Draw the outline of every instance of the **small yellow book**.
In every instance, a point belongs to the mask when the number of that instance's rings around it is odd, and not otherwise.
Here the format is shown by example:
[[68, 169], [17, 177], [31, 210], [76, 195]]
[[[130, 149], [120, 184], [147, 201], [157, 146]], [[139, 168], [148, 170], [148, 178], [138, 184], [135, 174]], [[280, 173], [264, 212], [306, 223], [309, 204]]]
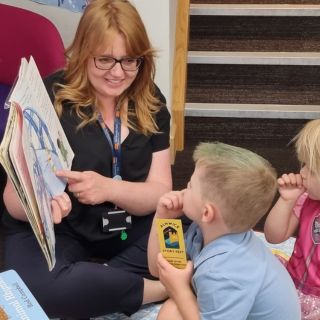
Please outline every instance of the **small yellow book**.
[[160, 248], [161, 253], [168, 262], [177, 268], [181, 269], [185, 268], [187, 262], [185, 245], [182, 224], [180, 219], [157, 219], [157, 226]]

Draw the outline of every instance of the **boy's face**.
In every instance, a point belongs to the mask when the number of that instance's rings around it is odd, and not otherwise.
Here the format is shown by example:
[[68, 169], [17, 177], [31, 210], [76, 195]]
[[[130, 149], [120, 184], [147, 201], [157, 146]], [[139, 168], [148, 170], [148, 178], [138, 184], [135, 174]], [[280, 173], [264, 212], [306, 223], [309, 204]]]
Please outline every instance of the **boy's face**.
[[201, 189], [200, 178], [203, 173], [204, 168], [200, 168], [196, 166], [194, 171], [187, 186], [187, 189], [185, 189], [183, 199], [183, 210], [186, 216], [193, 221], [198, 222], [201, 217], [203, 209], [204, 203], [201, 196]]

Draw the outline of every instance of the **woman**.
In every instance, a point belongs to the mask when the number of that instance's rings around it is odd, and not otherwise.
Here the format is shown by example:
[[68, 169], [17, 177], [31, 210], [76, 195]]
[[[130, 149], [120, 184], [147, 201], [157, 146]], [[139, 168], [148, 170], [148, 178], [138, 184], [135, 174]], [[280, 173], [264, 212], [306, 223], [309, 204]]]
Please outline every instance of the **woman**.
[[[55, 224], [56, 244], [56, 266], [49, 273], [45, 260], [28, 223], [22, 208], [17, 205], [17, 199], [9, 181], [6, 186], [4, 198], [8, 213], [4, 217], [7, 234], [5, 248], [5, 268], [17, 271], [50, 317], [88, 318], [114, 312], [134, 313], [142, 304], [164, 299], [167, 294], [160, 282], [152, 279], [148, 271], [146, 249], [151, 222], [159, 197], [172, 188], [169, 146], [170, 115], [165, 105], [165, 100], [160, 91], [154, 84], [154, 51], [151, 46], [144, 26], [136, 9], [127, 0], [93, 0], [86, 9], [81, 19], [73, 42], [66, 52], [67, 62], [65, 70], [49, 77], [45, 83], [75, 156], [71, 171], [57, 171], [57, 176], [68, 180], [68, 196], [64, 195], [53, 201], [58, 217], [63, 218], [60, 224]], [[72, 211], [65, 217], [70, 210], [68, 202], [71, 198]]]

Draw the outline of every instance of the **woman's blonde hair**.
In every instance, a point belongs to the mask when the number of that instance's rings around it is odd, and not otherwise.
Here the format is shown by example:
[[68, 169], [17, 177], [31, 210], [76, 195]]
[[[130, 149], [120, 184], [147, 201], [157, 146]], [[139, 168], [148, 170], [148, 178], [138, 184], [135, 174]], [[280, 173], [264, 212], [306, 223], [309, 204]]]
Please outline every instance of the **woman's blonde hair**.
[[222, 211], [223, 218], [225, 223], [232, 232], [243, 232], [250, 229], [266, 214], [272, 203], [277, 189], [276, 175], [276, 171], [267, 160], [256, 154], [246, 149], [217, 142], [215, 143], [202, 143], [197, 146], [193, 156], [197, 167], [203, 168], [200, 179], [201, 187], [201, 192], [203, 200], [218, 203]]
[[320, 178], [320, 119], [318, 119], [307, 122], [300, 132], [294, 137], [293, 141], [295, 141], [295, 146], [298, 159], [302, 164], [306, 164], [310, 171], [318, 177]]
[[[155, 65], [154, 60], [155, 52], [151, 45], [144, 25], [139, 14], [134, 6], [128, 0], [92, 0], [81, 17], [74, 40], [66, 52], [67, 63], [65, 70], [66, 83], [57, 85], [55, 104], [57, 112], [61, 115], [63, 102], [69, 102], [75, 109], [77, 114], [82, 120], [80, 127], [96, 120], [98, 102], [95, 96], [93, 88], [88, 79], [87, 68], [88, 60], [111, 45], [115, 36], [120, 34], [124, 37], [128, 56], [137, 57], [143, 57], [143, 62], [138, 71], [136, 78], [129, 88], [119, 97], [117, 102], [120, 107], [121, 118], [131, 128], [145, 134], [157, 132], [157, 128], [153, 115], [159, 110], [160, 102], [155, 96], [155, 86], [153, 81], [155, 74]], [[92, 108], [92, 112], [88, 112], [88, 108]], [[134, 101], [134, 107], [129, 103]]]

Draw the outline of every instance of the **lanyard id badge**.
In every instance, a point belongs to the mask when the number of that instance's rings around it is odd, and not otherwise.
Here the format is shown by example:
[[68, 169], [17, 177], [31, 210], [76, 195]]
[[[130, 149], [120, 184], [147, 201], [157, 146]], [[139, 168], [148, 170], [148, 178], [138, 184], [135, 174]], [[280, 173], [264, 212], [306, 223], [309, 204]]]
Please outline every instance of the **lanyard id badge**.
[[101, 114], [101, 112], [98, 117], [98, 118], [100, 125], [103, 130], [105, 136], [110, 146], [112, 154], [112, 170], [113, 178], [116, 179], [121, 180], [120, 168], [121, 166], [121, 124], [120, 111], [118, 107], [117, 106], [116, 111], [114, 125], [114, 134], [113, 139], [105, 123]]
[[[105, 123], [100, 112], [98, 118], [100, 125], [109, 144], [112, 152], [112, 169], [113, 179], [120, 180], [122, 179], [120, 170], [121, 164], [121, 125], [120, 110], [117, 105], [116, 109], [114, 125], [114, 132], [113, 139]], [[131, 228], [132, 222], [131, 216], [126, 211], [116, 207], [113, 209], [109, 209], [102, 213], [102, 226], [104, 232], [110, 232], [117, 231], [121, 230], [121, 240], [127, 240], [127, 234], [125, 230]]]

